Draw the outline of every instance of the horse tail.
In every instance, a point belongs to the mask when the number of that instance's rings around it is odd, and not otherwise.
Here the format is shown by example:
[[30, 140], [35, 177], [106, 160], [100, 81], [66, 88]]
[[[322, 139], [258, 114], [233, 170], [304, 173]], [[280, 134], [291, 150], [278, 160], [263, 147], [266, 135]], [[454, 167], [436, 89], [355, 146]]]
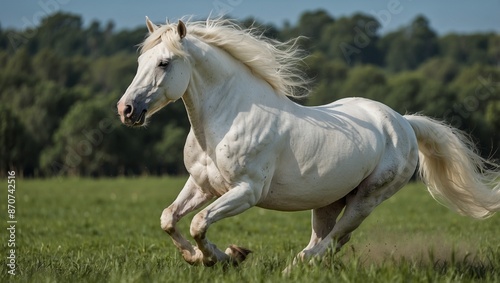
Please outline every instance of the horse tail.
[[417, 137], [419, 153], [419, 172], [430, 193], [437, 201], [460, 214], [480, 219], [486, 218], [500, 210], [500, 166], [478, 155], [476, 148], [472, 141], [459, 130], [440, 122], [424, 116], [412, 115], [405, 116], [411, 125]]

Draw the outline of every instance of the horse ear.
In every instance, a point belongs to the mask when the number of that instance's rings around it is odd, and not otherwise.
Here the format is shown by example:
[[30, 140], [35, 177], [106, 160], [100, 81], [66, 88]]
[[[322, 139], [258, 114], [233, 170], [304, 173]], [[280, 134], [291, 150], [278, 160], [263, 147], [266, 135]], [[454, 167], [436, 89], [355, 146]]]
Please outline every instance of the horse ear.
[[152, 23], [148, 17], [147, 15], [146, 17], [146, 23], [148, 30], [150, 34], [154, 32], [158, 27], [159, 26], [157, 26], [153, 23]]
[[180, 20], [179, 19], [177, 27], [177, 31], [180, 37], [180, 39], [183, 39], [185, 37], [187, 33], [187, 29], [184, 23]]

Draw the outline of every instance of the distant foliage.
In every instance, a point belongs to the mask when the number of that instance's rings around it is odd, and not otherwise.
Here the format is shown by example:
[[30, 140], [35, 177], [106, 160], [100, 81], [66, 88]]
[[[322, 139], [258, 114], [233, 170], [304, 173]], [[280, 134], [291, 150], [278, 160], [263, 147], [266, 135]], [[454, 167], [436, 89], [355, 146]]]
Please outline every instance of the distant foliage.
[[[190, 127], [182, 103], [176, 103], [155, 115], [147, 128], [133, 129], [121, 125], [116, 114], [116, 102], [130, 83], [136, 71], [137, 47], [147, 33], [145, 26], [130, 30], [115, 30], [113, 22], [104, 24], [94, 21], [85, 27], [79, 14], [55, 13], [43, 19], [38, 27], [22, 30], [0, 29], [0, 171], [0, 175], [5, 175], [9, 167], [26, 176], [58, 176], [63, 175], [106, 176], [152, 174], [185, 174], [182, 158], [183, 144]], [[314, 81], [312, 94], [300, 103], [308, 105], [325, 104], [344, 97], [359, 96], [371, 98], [387, 104], [401, 113], [418, 112], [442, 119], [472, 134], [479, 145], [483, 155], [500, 157], [500, 35], [493, 33], [459, 34], [438, 35], [424, 16], [418, 16], [406, 26], [386, 34], [379, 34], [380, 24], [372, 15], [356, 14], [347, 17], [333, 18], [325, 10], [305, 11], [295, 26], [286, 22], [283, 28], [256, 23], [252, 18], [241, 21], [242, 26], [257, 25], [266, 36], [286, 40], [292, 37], [305, 36], [301, 41], [304, 50], [311, 55], [304, 61], [304, 70]]]

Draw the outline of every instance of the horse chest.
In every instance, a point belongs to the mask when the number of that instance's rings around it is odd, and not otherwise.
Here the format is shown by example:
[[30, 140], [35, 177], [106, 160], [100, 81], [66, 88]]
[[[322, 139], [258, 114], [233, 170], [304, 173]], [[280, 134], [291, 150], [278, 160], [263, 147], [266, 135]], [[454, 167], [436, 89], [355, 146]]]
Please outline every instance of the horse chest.
[[221, 173], [221, 172], [210, 156], [205, 152], [201, 151], [197, 153], [193, 152], [189, 155], [185, 155], [185, 159], [186, 167], [191, 176], [194, 180], [197, 185], [205, 192], [218, 197], [226, 193], [229, 189], [229, 185]]
[[[194, 139], [189, 139], [189, 136], [184, 151], [184, 157], [186, 168], [197, 185], [205, 192], [218, 197], [226, 193], [230, 188], [230, 184], [233, 180], [228, 168], [227, 164], [217, 161], [216, 149], [203, 147]], [[220, 151], [218, 155], [223, 155]]]

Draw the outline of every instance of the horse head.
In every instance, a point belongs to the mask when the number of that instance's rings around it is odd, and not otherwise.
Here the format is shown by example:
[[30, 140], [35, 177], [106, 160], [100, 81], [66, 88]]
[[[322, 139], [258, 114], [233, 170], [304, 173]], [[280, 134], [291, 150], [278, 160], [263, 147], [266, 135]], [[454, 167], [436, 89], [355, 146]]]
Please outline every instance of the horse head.
[[146, 16], [146, 24], [150, 35], [143, 44], [141, 50], [141, 54], [138, 59], [138, 70], [132, 82], [117, 104], [117, 109], [121, 119], [122, 123], [131, 126], [141, 126], [145, 124], [147, 119], [156, 112], [171, 102], [181, 98], [186, 91], [190, 80], [191, 71], [191, 67], [186, 55], [182, 47], [187, 31], [185, 24], [180, 20], [177, 25], [171, 24], [159, 27], [154, 24]]

